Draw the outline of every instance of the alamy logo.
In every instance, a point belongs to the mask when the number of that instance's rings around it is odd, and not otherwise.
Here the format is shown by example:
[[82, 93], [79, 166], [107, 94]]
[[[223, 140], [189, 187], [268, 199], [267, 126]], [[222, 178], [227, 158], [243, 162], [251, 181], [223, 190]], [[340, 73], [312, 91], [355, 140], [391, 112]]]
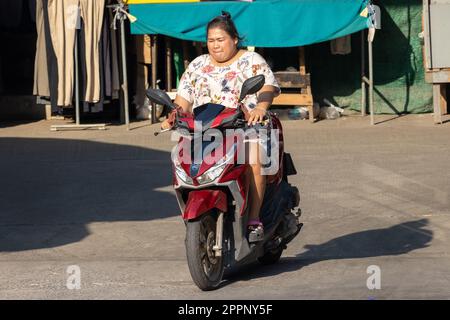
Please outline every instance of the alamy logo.
[[67, 267], [66, 272], [69, 275], [66, 282], [66, 287], [70, 290], [72, 290], [77, 289], [77, 290], [81, 289], [81, 270], [79, 266], [77, 265], [72, 265]]
[[377, 290], [381, 289], [381, 270], [379, 266], [375, 265], [371, 265], [366, 269], [367, 274], [371, 274], [368, 278], [366, 284], [368, 289], [371, 290], [377, 289]]
[[253, 164], [261, 164], [261, 175], [272, 175], [277, 173], [279, 169], [279, 147], [280, 143], [279, 138], [281, 134], [279, 129], [274, 129], [260, 128], [257, 130], [253, 128], [241, 129], [227, 129], [222, 131], [217, 129], [211, 128], [204, 131], [201, 122], [195, 120], [193, 133], [178, 131], [172, 132], [171, 141], [179, 141], [172, 149], [171, 155], [173, 163], [178, 163], [199, 165], [203, 163], [210, 165], [218, 163]]

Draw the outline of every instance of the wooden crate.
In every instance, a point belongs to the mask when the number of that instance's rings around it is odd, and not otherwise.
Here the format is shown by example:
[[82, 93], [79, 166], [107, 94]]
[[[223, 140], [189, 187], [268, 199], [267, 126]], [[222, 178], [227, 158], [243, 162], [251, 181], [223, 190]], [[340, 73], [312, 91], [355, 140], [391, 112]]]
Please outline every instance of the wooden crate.
[[305, 88], [309, 86], [310, 86], [310, 75], [308, 74], [302, 74], [301, 75], [299, 71], [277, 71], [279, 72], [274, 72], [274, 75], [277, 81], [281, 88]]
[[[282, 93], [274, 99], [272, 105], [284, 105], [293, 106], [291, 105], [306, 106], [308, 109], [310, 122], [315, 122], [315, 117], [313, 105], [313, 101], [310, 78], [310, 74], [306, 72], [304, 48], [299, 46], [299, 71], [279, 71], [274, 73], [276, 79], [281, 88]], [[283, 93], [283, 88], [298, 89], [298, 92]]]

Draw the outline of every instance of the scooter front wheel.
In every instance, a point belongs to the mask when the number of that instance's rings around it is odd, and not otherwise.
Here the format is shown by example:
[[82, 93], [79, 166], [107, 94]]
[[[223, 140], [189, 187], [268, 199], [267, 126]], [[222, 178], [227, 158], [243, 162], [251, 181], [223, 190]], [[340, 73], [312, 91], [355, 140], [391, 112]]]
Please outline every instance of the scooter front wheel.
[[222, 256], [216, 256], [215, 251], [213, 250], [216, 240], [216, 220], [211, 214], [204, 214], [200, 219], [193, 221], [189, 221], [186, 226], [186, 250], [187, 260], [191, 276], [194, 282], [200, 289], [205, 291], [215, 289], [220, 283], [222, 279], [224, 270], [223, 261]]

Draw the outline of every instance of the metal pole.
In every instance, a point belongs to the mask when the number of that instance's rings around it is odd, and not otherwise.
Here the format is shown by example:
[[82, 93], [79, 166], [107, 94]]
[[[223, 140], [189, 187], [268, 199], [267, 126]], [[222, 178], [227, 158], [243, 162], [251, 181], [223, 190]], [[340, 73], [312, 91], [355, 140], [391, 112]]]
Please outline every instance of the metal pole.
[[74, 58], [75, 76], [75, 109], [76, 121], [76, 125], [80, 125], [80, 113], [79, 92], [79, 78], [78, 67], [79, 69], [78, 62], [78, 29], [76, 29], [75, 32], [75, 45], [74, 52], [75, 60]]
[[361, 114], [362, 116], [366, 116], [366, 84], [364, 80], [365, 74], [365, 38], [364, 40], [365, 33], [363, 29], [361, 32], [361, 93], [362, 91], [361, 100]]
[[126, 57], [125, 30], [124, 21], [125, 17], [126, 16], [122, 15], [120, 20], [121, 20], [120, 24], [121, 32], [121, 42], [122, 60], [123, 82], [122, 86], [124, 103], [125, 121], [126, 127], [127, 125], [127, 130], [129, 130], [129, 118], [128, 91], [127, 70], [126, 61]]
[[369, 38], [368, 44], [369, 58], [369, 83], [370, 81], [369, 88], [369, 97], [370, 117], [371, 125], [374, 125], [374, 110], [373, 91], [373, 61], [372, 46], [372, 42]]
[[[152, 35], [152, 44], [151, 42], [152, 48], [152, 88], [156, 89], [157, 81], [157, 39], [156, 35]], [[151, 123], [153, 124], [157, 122], [156, 119], [156, 106], [153, 102], [152, 105], [152, 114]]]

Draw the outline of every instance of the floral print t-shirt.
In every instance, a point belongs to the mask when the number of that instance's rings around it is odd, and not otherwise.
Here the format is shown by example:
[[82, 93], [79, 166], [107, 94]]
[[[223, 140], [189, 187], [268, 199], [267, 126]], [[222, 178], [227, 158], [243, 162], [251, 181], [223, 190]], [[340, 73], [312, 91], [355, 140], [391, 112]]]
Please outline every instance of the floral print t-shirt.
[[[256, 75], [263, 74], [265, 77], [265, 85], [270, 85], [275, 87], [275, 97], [280, 93], [280, 88], [269, 66], [262, 56], [255, 52], [245, 51], [240, 57], [227, 66], [216, 66], [212, 64], [209, 54], [205, 54], [198, 57], [191, 62], [181, 78], [177, 92], [177, 94], [193, 104], [193, 108], [208, 103], [220, 104], [227, 107], [236, 108], [242, 85], [246, 79]], [[257, 94], [249, 95], [242, 101], [249, 111], [257, 105]]]

